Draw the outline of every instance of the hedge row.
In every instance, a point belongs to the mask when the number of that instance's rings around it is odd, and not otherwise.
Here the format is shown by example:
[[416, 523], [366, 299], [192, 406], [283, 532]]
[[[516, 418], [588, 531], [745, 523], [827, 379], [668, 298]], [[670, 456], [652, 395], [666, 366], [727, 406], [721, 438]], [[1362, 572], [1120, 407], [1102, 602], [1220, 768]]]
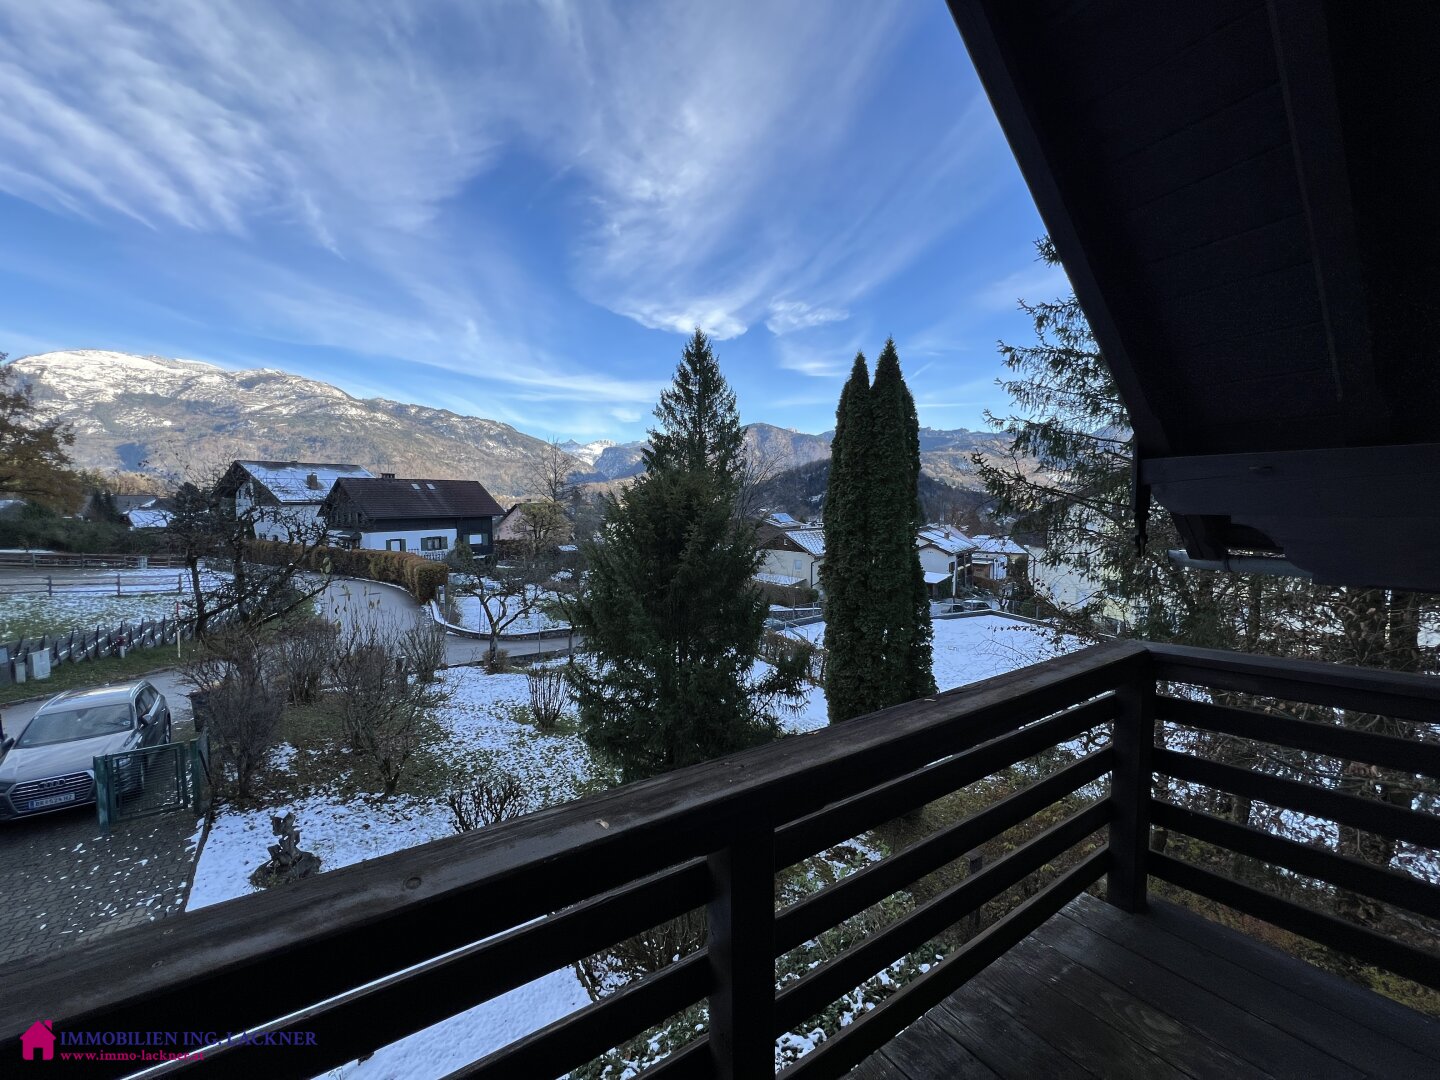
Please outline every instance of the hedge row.
[[[339, 576], [363, 578], [398, 585], [406, 589], [422, 604], [436, 598], [448, 579], [448, 568], [444, 563], [433, 561], [411, 553], [365, 549], [347, 549], [331, 547], [317, 547], [305, 553], [302, 563], [306, 568]], [[254, 562], [270, 565], [284, 565], [297, 557], [297, 548], [281, 542], [255, 540], [247, 544], [247, 557]]]

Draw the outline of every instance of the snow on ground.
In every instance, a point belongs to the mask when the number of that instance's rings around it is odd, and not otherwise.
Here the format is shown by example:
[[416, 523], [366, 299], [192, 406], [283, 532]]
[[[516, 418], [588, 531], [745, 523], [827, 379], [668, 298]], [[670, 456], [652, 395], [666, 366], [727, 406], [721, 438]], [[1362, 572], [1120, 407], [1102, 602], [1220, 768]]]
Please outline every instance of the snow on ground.
[[[272, 837], [269, 816], [294, 810], [303, 848], [321, 856], [323, 870], [332, 870], [454, 834], [448, 812], [438, 800], [401, 796], [386, 800], [364, 795], [345, 799], [324, 791], [258, 811], [235, 812], [221, 808], [201, 853], [186, 910], [194, 910], [254, 891], [248, 876], [264, 859]], [[447, 736], [446, 757], [455, 760], [481, 753], [497, 767], [516, 773], [545, 806], [575, 798], [595, 770], [587, 749], [577, 736], [566, 734], [543, 735], [513, 717], [514, 708], [529, 703], [524, 674], [487, 675], [477, 667], [447, 669], [440, 676], [447, 701], [437, 717]], [[591, 1002], [572, 970], [566, 967], [379, 1051], [366, 1061], [347, 1065], [329, 1074], [349, 1080], [392, 1080], [441, 1076]], [[271, 766], [285, 768], [299, 753], [288, 744], [272, 751]]]
[[[934, 619], [933, 673], [939, 690], [944, 691], [968, 685], [1073, 651], [1082, 644], [1076, 639], [1066, 638], [1057, 643], [1055, 634], [1046, 628], [1027, 622], [998, 615], [982, 615], [952, 619]], [[782, 715], [782, 727], [788, 731], [799, 732], [822, 729], [828, 722], [824, 690], [808, 685], [805, 698], [798, 706]], [[816, 622], [788, 628], [785, 633], [823, 646], [825, 623]]]
[[[564, 629], [568, 624], [536, 608], [511, 622], [501, 631], [506, 635], [518, 635], [547, 630]], [[457, 625], [486, 634], [490, 632], [490, 623], [482, 613], [480, 598], [473, 596], [458, 596], [455, 601], [458, 612]], [[503, 618], [499, 602], [490, 599], [489, 604], [492, 612]], [[514, 610], [514, 602], [510, 601], [510, 611]], [[548, 599], [555, 594], [547, 594]]]

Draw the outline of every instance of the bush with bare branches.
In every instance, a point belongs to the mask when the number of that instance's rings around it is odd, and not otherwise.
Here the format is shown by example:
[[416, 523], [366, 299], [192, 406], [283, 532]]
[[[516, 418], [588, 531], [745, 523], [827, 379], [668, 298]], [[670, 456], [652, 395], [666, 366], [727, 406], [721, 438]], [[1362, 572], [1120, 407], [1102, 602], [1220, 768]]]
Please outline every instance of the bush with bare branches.
[[437, 671], [444, 666], [446, 657], [445, 636], [443, 630], [427, 617], [417, 618], [415, 625], [399, 637], [398, 644], [408, 671], [422, 682], [429, 682], [433, 680]]
[[457, 833], [465, 833], [524, 815], [532, 809], [532, 800], [519, 777], [514, 774], [491, 768], [481, 768], [466, 771], [452, 783], [446, 793], [445, 800], [451, 814], [452, 824]]
[[300, 705], [310, 704], [316, 701], [336, 652], [337, 628], [329, 620], [312, 617], [287, 628], [276, 638], [276, 656], [283, 678], [289, 703]]
[[211, 634], [202, 651], [181, 670], [182, 678], [203, 695], [205, 727], [222, 767], [219, 773], [232, 784], [236, 798], [243, 800], [250, 797], [253, 778], [273, 743], [284, 705], [284, 688], [275, 650], [252, 629], [239, 627], [222, 634]]
[[562, 671], [548, 667], [539, 667], [526, 674], [532, 715], [536, 725], [541, 731], [551, 731], [557, 726], [560, 718], [570, 701], [568, 683]]
[[429, 736], [429, 713], [438, 703], [438, 696], [430, 683], [407, 674], [399, 642], [402, 635], [376, 621], [349, 626], [341, 635], [331, 668], [332, 700], [352, 750], [366, 758], [374, 770], [386, 796], [394, 794], [407, 764]]

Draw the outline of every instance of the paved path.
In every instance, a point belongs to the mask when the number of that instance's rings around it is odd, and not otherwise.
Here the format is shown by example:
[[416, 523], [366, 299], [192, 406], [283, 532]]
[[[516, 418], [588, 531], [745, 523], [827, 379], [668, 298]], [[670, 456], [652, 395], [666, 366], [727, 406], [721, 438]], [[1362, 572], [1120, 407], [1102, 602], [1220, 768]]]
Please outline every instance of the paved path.
[[[121, 928], [182, 911], [197, 852], [190, 839], [196, 830], [196, 818], [184, 810], [115, 826], [108, 837], [101, 836], [94, 805], [0, 824], [0, 962], [93, 939]], [[177, 739], [187, 737], [193, 729], [188, 698], [181, 693], [172, 672], [151, 679], [169, 699]], [[40, 701], [5, 709], [6, 733], [13, 733], [34, 714]]]
[[[372, 621], [403, 629], [428, 616], [407, 592], [397, 587], [358, 579], [336, 579], [316, 599], [317, 610], [346, 629]], [[488, 641], [446, 634], [446, 663], [453, 666], [480, 662], [488, 652]], [[568, 650], [566, 637], [502, 641], [501, 650], [509, 656], [560, 655]]]

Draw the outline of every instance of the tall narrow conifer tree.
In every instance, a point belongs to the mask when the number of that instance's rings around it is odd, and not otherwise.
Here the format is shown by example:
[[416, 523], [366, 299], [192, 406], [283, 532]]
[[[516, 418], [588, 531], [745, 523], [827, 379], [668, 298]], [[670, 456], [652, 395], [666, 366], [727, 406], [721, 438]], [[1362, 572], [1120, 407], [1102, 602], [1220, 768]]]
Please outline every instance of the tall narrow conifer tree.
[[918, 420], [914, 402], [903, 380], [894, 341], [889, 340], [878, 362], [873, 387], [863, 355], [858, 356], [840, 399], [825, 508], [826, 555], [822, 570], [826, 592], [826, 687], [830, 721], [836, 722], [933, 693], [932, 637], [927, 596], [914, 538], [922, 521], [918, 496], [919, 454]]

